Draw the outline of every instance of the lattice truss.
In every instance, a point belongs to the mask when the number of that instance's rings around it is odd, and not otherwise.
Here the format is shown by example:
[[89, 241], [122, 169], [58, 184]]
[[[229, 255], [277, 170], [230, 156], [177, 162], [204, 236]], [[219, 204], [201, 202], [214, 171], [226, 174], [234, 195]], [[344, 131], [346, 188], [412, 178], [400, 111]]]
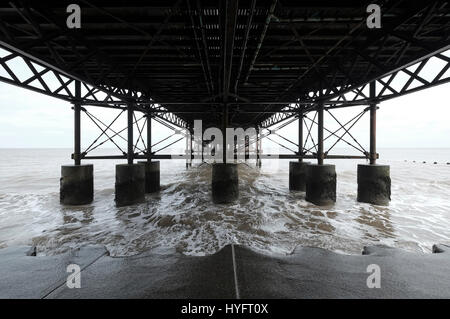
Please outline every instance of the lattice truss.
[[[78, 98], [75, 95], [75, 82], [77, 79], [60, 70], [53, 68], [38, 60], [29, 58], [5, 46], [0, 45], [0, 81], [4, 82], [67, 101], [72, 102]], [[131, 96], [131, 98], [138, 100], [142, 97], [141, 93], [135, 91], [129, 92], [128, 91], [110, 87], [93, 86], [82, 81], [82, 91], [81, 100], [83, 104], [96, 104], [109, 105], [123, 104], [123, 98]]]
[[[355, 117], [344, 122], [334, 115], [332, 110], [338, 108], [369, 104], [373, 102], [377, 104], [387, 100], [445, 83], [450, 82], [450, 49], [447, 47], [434, 54], [413, 62], [401, 68], [387, 73], [373, 80], [375, 84], [375, 96], [370, 96], [369, 83], [365, 83], [361, 85], [351, 85], [314, 91], [309, 93], [307, 98], [294, 105], [289, 106], [262, 122], [261, 127], [267, 130], [260, 137], [265, 137], [284, 149], [297, 154], [298, 144], [276, 132], [295, 121], [300, 109], [304, 112], [303, 124], [306, 129], [306, 138], [302, 147], [304, 155], [316, 156], [317, 148], [316, 138], [317, 114], [316, 110], [319, 102], [324, 103], [325, 112], [333, 122], [339, 126], [336, 130], [329, 130], [326, 120], [324, 130], [328, 134], [323, 141], [336, 139], [325, 153], [326, 157], [341, 141], [366, 157], [370, 156], [367, 151], [349, 131], [359, 121], [368, 110], [367, 108], [362, 111], [356, 113]], [[268, 135], [275, 135], [279, 137], [278, 141], [271, 139]]]
[[[369, 153], [363, 142], [359, 141], [352, 129], [358, 126], [358, 123], [362, 123], [362, 119], [367, 118], [365, 115], [369, 111], [369, 107], [362, 110], [356, 108], [346, 109], [344, 113], [340, 110], [325, 109], [324, 142], [325, 147], [324, 154], [325, 158], [330, 157], [343, 158], [347, 157], [364, 158], [369, 158]], [[312, 111], [303, 115], [299, 122], [299, 115], [288, 119], [270, 128], [263, 129], [260, 139], [266, 139], [278, 146], [282, 149], [296, 155], [300, 155], [306, 158], [316, 158], [318, 151], [317, 131], [318, 127], [318, 111]], [[287, 137], [283, 130], [295, 122], [303, 124], [303, 133], [304, 139], [299, 148], [298, 140]], [[344, 155], [335, 153], [336, 149], [343, 146], [350, 148], [357, 155]], [[300, 148], [303, 151], [299, 152]]]
[[[330, 88], [325, 91], [326, 99], [330, 107], [365, 104], [375, 99], [378, 103], [410, 93], [441, 84], [446, 83], [450, 81], [450, 51], [448, 48], [444, 52], [435, 54], [420, 61], [411, 64], [401, 69], [395, 70], [385, 75], [374, 80], [376, 84], [376, 95], [373, 99], [369, 94], [369, 83], [357, 86], [350, 86]], [[321, 99], [319, 91], [309, 93], [313, 99]], [[381, 65], [376, 67], [382, 68]]]
[[[138, 133], [134, 148], [136, 155], [143, 155], [147, 153], [147, 146], [143, 134], [147, 119], [147, 115], [150, 109], [153, 119], [177, 132], [182, 132], [177, 128], [187, 128], [187, 123], [161, 106], [150, 102], [139, 92], [103, 86], [95, 86], [81, 81], [81, 96], [77, 98], [75, 90], [75, 83], [77, 79], [36, 59], [30, 58], [11, 49], [0, 45], [0, 81], [60, 99], [72, 103], [79, 102], [85, 106], [98, 106], [110, 108], [112, 112], [118, 115], [109, 123], [105, 123], [105, 118], [89, 110], [85, 107], [82, 109], [87, 118], [100, 130], [100, 135], [83, 151], [83, 156], [106, 144], [111, 143], [125, 156], [127, 147], [122, 144], [127, 141], [126, 134], [127, 127], [125, 122], [124, 128], [113, 129], [121, 119], [127, 116], [121, 116], [126, 110], [126, 105], [130, 100], [135, 102], [134, 123], [134, 130]], [[158, 147], [163, 142], [154, 144]], [[175, 143], [170, 143], [165, 149]], [[162, 150], [156, 150], [154, 153]]]
[[[260, 127], [267, 128], [284, 121], [297, 115], [296, 109], [302, 108], [307, 111], [316, 109], [318, 102], [324, 103], [326, 109], [331, 109], [341, 107], [363, 105], [367, 105], [372, 101], [378, 104], [384, 101], [418, 91], [446, 83], [450, 82], [450, 45], [438, 51], [408, 64], [399, 69], [393, 70], [368, 82], [361, 84], [348, 85], [340, 87], [327, 87], [327, 89], [317, 90], [309, 93], [307, 97], [300, 99], [298, 105], [291, 105], [284, 108], [280, 112], [275, 114], [262, 122]], [[376, 94], [372, 98], [369, 94], [369, 86], [370, 82], [376, 82]], [[373, 61], [369, 69], [375, 67], [382, 68], [382, 66], [377, 64]]]
[[[368, 108], [356, 111], [354, 117], [345, 121], [340, 120], [334, 113], [332, 109], [362, 105], [367, 105], [373, 102], [378, 104], [384, 101], [445, 83], [450, 82], [450, 49], [447, 47], [435, 54], [409, 64], [400, 69], [392, 71], [373, 80], [375, 84], [375, 96], [371, 97], [369, 90], [369, 82], [362, 85], [349, 85], [344, 87], [328, 88], [321, 91], [310, 92], [307, 100], [286, 107], [261, 123], [262, 130], [260, 138], [269, 140], [283, 149], [295, 154], [313, 157], [317, 156], [317, 103], [321, 102], [325, 104], [324, 110], [333, 125], [338, 125], [336, 129], [327, 128], [327, 121], [323, 130], [329, 135], [324, 135], [324, 143], [333, 141], [325, 152], [325, 158], [340, 143], [350, 147], [362, 156], [368, 158], [370, 154], [361, 144], [350, 131], [361, 119], [368, 110]], [[302, 154], [298, 154], [299, 144], [277, 132], [283, 128], [296, 121], [300, 108], [305, 114], [302, 120], [306, 133], [304, 142], [302, 146]]]
[[[100, 114], [99, 107], [90, 107], [82, 107], [81, 111], [83, 112], [84, 118], [89, 121], [81, 121], [84, 123], [90, 122], [98, 135], [83, 149], [81, 157], [85, 158], [94, 154], [97, 149], [104, 147], [113, 147], [119, 152], [119, 156], [127, 157], [127, 108], [111, 110], [106, 116], [104, 112]], [[151, 117], [152, 125], [162, 125], [172, 132], [162, 139], [152, 143], [150, 147], [151, 151], [151, 155], [159, 154], [163, 151], [186, 138], [186, 129], [181, 129], [166, 121], [152, 114], [151, 116], [138, 112], [133, 112], [133, 130], [134, 134], [133, 149], [134, 158], [143, 158], [147, 157], [149, 150], [147, 138], [147, 128], [148, 122]]]

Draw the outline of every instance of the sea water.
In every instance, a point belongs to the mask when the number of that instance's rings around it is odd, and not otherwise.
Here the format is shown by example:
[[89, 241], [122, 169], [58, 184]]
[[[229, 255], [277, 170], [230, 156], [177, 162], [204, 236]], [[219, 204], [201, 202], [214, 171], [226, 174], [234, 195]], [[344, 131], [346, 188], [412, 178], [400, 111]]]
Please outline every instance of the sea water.
[[[343, 160], [325, 161], [336, 165], [337, 177], [337, 201], [333, 206], [319, 207], [305, 201], [303, 192], [292, 192], [288, 190], [289, 160], [263, 160], [262, 168], [257, 168], [252, 160], [239, 165], [240, 200], [230, 205], [215, 205], [211, 199], [211, 165], [196, 162], [188, 170], [183, 160], [161, 160], [161, 189], [159, 193], [147, 195], [145, 203], [116, 209], [114, 202], [114, 166], [125, 161], [115, 160], [87, 161], [94, 164], [94, 202], [84, 206], [62, 206], [59, 202], [60, 165], [71, 164], [71, 149], [0, 149], [0, 248], [17, 245], [36, 245], [39, 255], [52, 255], [89, 244], [102, 244], [114, 256], [134, 255], [154, 247], [168, 247], [188, 255], [208, 255], [231, 243], [245, 245], [265, 253], [290, 254], [297, 245], [318, 247], [346, 254], [360, 254], [364, 246], [382, 244], [415, 252], [429, 253], [433, 244], [450, 242], [450, 164], [450, 149], [380, 149], [380, 163], [391, 165], [392, 191], [392, 202], [386, 207], [356, 202], [357, 182], [357, 164], [366, 160]], [[109, 150], [99, 150], [107, 155]]]

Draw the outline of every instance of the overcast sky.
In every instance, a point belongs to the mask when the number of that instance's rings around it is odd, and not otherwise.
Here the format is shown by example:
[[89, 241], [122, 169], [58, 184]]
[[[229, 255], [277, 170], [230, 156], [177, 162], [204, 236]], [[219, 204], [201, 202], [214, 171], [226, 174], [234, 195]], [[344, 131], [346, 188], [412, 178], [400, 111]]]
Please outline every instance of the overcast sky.
[[[0, 148], [73, 148], [73, 112], [69, 103], [37, 93], [23, 89], [0, 82]], [[408, 95], [382, 103], [378, 112], [377, 133], [377, 143], [379, 148], [387, 147], [392, 148], [450, 148], [450, 104], [449, 100], [450, 84], [445, 84], [433, 88]], [[82, 144], [85, 148], [98, 134], [99, 130], [84, 115], [83, 122]], [[364, 144], [368, 146], [368, 113], [360, 123], [352, 129], [353, 135]], [[364, 108], [359, 106], [336, 111], [336, 115], [341, 122], [354, 116]], [[118, 113], [114, 110], [91, 107], [92, 113], [104, 120], [111, 119]], [[154, 141], [160, 140], [172, 132], [155, 123], [154, 128]], [[295, 123], [282, 131], [284, 135], [296, 141], [297, 135], [297, 124]], [[115, 126], [117, 130], [124, 127], [126, 117], [125, 112]], [[324, 123], [331, 128], [335, 127], [334, 120], [327, 116]], [[111, 144], [105, 144], [105, 147], [115, 147]]]

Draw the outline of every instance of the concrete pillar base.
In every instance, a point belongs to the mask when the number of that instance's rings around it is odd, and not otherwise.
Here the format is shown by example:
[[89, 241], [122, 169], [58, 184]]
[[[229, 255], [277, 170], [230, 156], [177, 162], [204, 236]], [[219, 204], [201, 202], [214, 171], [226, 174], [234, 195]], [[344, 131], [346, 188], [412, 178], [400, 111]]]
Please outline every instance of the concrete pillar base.
[[145, 192], [148, 193], [158, 192], [160, 189], [160, 162], [158, 161], [154, 161], [150, 162], [146, 161], [138, 162], [138, 164], [145, 166]]
[[93, 200], [93, 164], [87, 165], [67, 165], [61, 166], [60, 191], [60, 203], [66, 205], [83, 205], [91, 203]]
[[136, 164], [128, 165], [130, 164], [120, 164], [116, 166], [115, 200], [117, 207], [130, 205], [141, 202], [145, 201], [145, 169], [144, 165]]
[[390, 166], [386, 165], [375, 165], [359, 164], [357, 171], [358, 192], [357, 199], [360, 202], [369, 203], [377, 205], [388, 205], [390, 200], [391, 194]]
[[238, 172], [238, 168], [237, 164], [229, 163], [217, 163], [212, 165], [212, 197], [214, 203], [230, 203], [238, 199], [239, 193]]
[[289, 164], [289, 188], [290, 190], [301, 191], [305, 191], [306, 189], [306, 167], [311, 163], [307, 162], [291, 161]]
[[324, 206], [333, 204], [336, 200], [336, 174], [334, 165], [321, 165], [311, 164], [306, 167], [306, 200], [310, 202], [319, 206]]

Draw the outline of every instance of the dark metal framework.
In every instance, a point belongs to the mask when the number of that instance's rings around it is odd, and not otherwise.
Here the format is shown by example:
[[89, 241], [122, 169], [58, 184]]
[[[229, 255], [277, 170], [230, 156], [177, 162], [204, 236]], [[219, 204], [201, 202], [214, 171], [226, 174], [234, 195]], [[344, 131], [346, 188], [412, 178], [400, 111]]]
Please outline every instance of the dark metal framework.
[[[296, 118], [306, 122], [307, 140], [312, 138], [311, 125], [319, 125], [319, 135], [324, 132], [323, 115], [335, 108], [362, 105], [370, 111], [374, 131], [376, 105], [383, 101], [450, 81], [450, 7], [447, 1], [382, 0], [378, 1], [286, 0], [235, 0], [225, 1], [195, 0], [109, 1], [103, 0], [55, 1], [10, 0], [0, 3], [0, 80], [73, 103], [75, 112], [75, 127], [79, 129], [80, 112], [84, 112], [101, 130], [101, 136], [110, 141], [119, 138], [133, 141], [133, 129], [128, 129], [129, 137], [123, 137], [82, 107], [86, 105], [128, 110], [128, 126], [136, 126], [141, 147], [129, 144], [119, 157], [138, 158], [158, 158], [142, 137], [144, 126], [141, 122], [152, 118], [174, 127], [191, 128], [195, 119], [202, 119], [205, 126], [232, 126], [261, 128], [260, 138], [267, 137], [263, 130]], [[317, 157], [319, 162], [332, 157], [323, 148], [324, 137], [319, 136], [312, 150], [298, 145], [294, 157]], [[352, 123], [341, 124], [338, 141], [348, 142], [374, 163], [376, 150], [366, 151], [350, 133]], [[382, 7], [382, 29], [369, 29], [366, 25], [366, 6], [374, 2]], [[79, 3], [82, 12], [81, 29], [68, 29], [66, 7], [72, 3]], [[79, 147], [79, 133], [75, 132], [75, 162], [88, 157], [95, 143], [83, 151]], [[439, 67], [434, 73], [426, 68], [432, 64]], [[12, 61], [21, 65], [20, 70], [10, 67]], [[339, 133], [327, 131], [333, 137]], [[144, 115], [136, 117], [138, 111]]]

